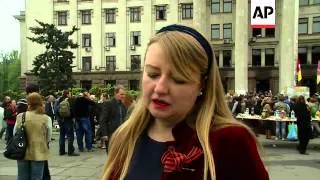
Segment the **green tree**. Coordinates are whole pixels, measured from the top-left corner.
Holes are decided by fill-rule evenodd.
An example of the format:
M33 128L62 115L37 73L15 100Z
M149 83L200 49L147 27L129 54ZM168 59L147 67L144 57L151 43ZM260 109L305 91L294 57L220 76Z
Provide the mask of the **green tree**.
M78 47L78 44L69 39L72 34L79 29L74 26L71 31L63 32L57 28L54 24L49 24L41 22L36 20L41 27L30 27L31 32L36 36L27 38L32 41L45 46L46 50L43 54L38 55L35 59L33 63L34 68L30 71L37 76L38 83L42 94L46 95L60 90L67 89L75 84L75 81L72 77L72 68L75 66L72 66L73 58L75 58L72 52L67 49L74 49Z
M0 56L0 93L3 93L10 90L11 91L17 92L19 91L20 83L19 78L21 71L21 64L20 55L19 55L18 51L15 50L9 53L1 53Z

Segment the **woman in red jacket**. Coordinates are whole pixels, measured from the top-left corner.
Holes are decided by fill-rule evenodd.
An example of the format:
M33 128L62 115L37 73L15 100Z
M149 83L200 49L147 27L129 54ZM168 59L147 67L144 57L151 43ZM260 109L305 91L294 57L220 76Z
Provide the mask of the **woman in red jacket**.
M12 102L10 97L9 96L5 96L3 105L4 111L4 121L6 121L7 125L6 133L6 137L7 143L13 136L13 131L16 120L17 112L16 107Z
M226 102L218 68L209 43L200 33L193 29L182 25L171 25L161 29L149 42L147 49L142 79L142 93L127 121L115 132L111 139L108 155L102 179L124 179L128 180L139 179L184 179L198 180L202 179L223 180L268 180L269 176L261 159L254 134L245 126L234 120Z

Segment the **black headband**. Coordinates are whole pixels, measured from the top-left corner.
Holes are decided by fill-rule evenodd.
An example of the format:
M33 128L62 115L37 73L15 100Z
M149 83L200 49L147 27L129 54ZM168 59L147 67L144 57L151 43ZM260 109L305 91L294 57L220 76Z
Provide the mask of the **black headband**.
M162 32L171 31L176 31L185 33L190 35L196 39L198 41L205 51L207 55L208 59L208 67L205 76L208 76L211 70L211 68L213 60L213 52L211 47L209 43L206 39L206 38L202 36L199 32L192 28L186 26L174 24L172 25L166 26L160 29L157 33L157 34Z

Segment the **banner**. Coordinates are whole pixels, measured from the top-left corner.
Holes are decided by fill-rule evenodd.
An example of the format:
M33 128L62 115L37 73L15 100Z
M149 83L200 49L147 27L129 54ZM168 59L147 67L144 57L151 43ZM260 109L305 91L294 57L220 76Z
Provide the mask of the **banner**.
M251 27L254 28L275 28L275 16L276 12L275 5L275 0L251 0Z
M320 82L320 60L318 60L317 74L317 86Z

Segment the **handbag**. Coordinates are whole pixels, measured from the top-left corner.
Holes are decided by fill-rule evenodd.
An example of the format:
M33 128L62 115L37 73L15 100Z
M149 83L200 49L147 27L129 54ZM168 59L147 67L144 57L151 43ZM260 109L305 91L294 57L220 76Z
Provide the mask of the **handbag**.
M14 160L20 160L24 159L27 146L27 141L25 129L25 111L22 115L22 123L21 128L18 128L14 136L9 140L5 150L4 153L3 153L6 158Z

